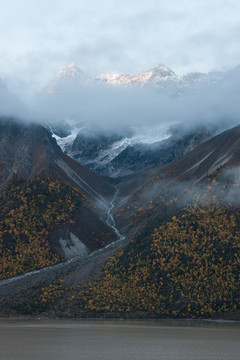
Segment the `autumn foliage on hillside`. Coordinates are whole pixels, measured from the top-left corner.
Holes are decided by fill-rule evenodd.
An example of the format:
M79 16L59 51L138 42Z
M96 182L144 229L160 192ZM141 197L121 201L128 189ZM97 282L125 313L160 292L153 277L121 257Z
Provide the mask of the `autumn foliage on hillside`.
M26 185L24 183L13 181L4 191L0 193L0 273L0 279L14 276L25 272L55 264L61 260L51 247L49 240L50 233L56 226L62 222L73 221L72 218L76 207L81 205L83 196L77 189L68 186L53 177L41 176Z
M240 314L240 194L240 179L238 168L224 173L220 171L207 177L202 184L189 186L181 183L160 193L156 199L150 202L143 208L128 207L133 226L142 225L138 234L123 250L107 260L103 274L97 281L71 286L61 280L44 286L31 298L11 308L19 313L35 314L49 311L55 314L71 316L98 316L198 318L239 318ZM2 256L1 260L5 270L4 276L23 271L24 267L28 269L44 266L59 261L50 249L48 234L53 226L62 221L71 221L75 207L82 201L74 189L68 193L65 187L55 180L39 179L23 191L20 186L13 185L8 193L2 194L5 206L1 208L3 236L1 242ZM12 214L13 204L17 205L15 215ZM38 247L39 251L35 252L31 245ZM19 230L19 235L15 234L14 229ZM35 255L34 264L30 261ZM117 216L121 217L124 209ZM27 230L28 238L23 232ZM9 225L15 221L14 227Z
M208 177L202 185L189 187L181 185L181 192L177 187L159 195L155 202L150 201L144 209L137 209L133 216L135 223L145 223L145 219L151 214L151 222L119 253L110 257L105 265L104 274L99 280L84 286L63 289L54 285L38 295L24 311L52 310L61 313L67 312L68 316L108 316L198 318L239 318L240 310L240 238L239 177L231 172L231 176L218 174Z
M239 281L240 263L240 225L239 221L240 212L230 207L221 207L217 204L211 203L204 206L192 206L180 216L174 216L170 221L154 229L148 244L144 247L142 243L132 243L122 252L116 256L111 257L106 265L104 280L90 285L88 289L81 291L78 295L79 306L90 312L111 313L151 313L156 316L165 317L216 317L240 310L240 285Z

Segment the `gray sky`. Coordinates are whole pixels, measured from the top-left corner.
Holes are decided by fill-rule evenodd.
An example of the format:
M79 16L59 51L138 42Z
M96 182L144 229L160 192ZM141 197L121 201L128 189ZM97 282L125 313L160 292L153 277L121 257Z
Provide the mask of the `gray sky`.
M0 77L16 76L30 82L37 81L43 83L51 78L63 67L73 61L83 70L93 75L103 72L135 73L151 67L157 63L163 63L180 74L192 71L198 71L207 72L213 70L223 70L237 66L240 62L240 0L147 0L84 0L0 0Z

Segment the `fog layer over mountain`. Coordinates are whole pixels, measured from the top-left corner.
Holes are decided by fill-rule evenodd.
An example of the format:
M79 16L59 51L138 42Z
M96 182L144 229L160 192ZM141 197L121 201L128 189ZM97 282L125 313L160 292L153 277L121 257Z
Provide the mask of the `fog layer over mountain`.
M125 132L126 128L137 129L145 135L145 127L156 129L151 136L165 138L171 127L179 123L190 129L200 125L213 125L229 127L239 123L240 66L230 72L226 73L221 80L208 86L204 86L179 96L169 96L149 86L141 88L133 87L125 87L102 84L94 84L86 85L76 82L66 83L57 94L50 95L36 91L36 95L28 98L24 104L20 101L21 95L12 94L5 85L0 83L0 115L18 117L39 122L56 122L68 119L86 124L90 132L95 131L106 133ZM161 136L155 133L161 132Z
M26 120L29 116L27 108L27 104L25 104L20 100L20 96L11 92L3 81L0 78L0 116L13 116L17 117L26 118Z

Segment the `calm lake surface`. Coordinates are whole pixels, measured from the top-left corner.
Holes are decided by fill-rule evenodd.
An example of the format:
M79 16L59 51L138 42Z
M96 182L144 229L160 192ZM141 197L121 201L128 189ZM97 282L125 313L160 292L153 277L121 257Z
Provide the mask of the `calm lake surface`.
M41 320L37 321L17 320L0 320L0 360L123 360L128 359L135 360L213 360L240 360L240 323L180 321L91 321Z

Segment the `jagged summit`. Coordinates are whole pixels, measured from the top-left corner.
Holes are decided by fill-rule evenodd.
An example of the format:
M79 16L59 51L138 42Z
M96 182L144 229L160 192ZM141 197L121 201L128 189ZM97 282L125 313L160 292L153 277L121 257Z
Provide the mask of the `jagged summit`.
M63 76L71 77L74 78L78 78L80 76L86 76L80 68L73 62L66 66L59 72L58 77Z
M151 87L159 90L165 94L170 95L179 95L199 88L199 86L207 86L220 80L224 77L222 73L210 73L208 74L196 72L183 75L178 75L171 69L165 65L160 63L149 69L140 72L135 74L103 73L93 78L84 73L74 62L72 62L61 70L47 88L43 92L48 95L56 95L63 90L72 86L78 86L82 87L89 86L98 86L102 84L111 86L134 87Z
M224 78L222 73L212 73L206 74L197 72L184 75L179 75L175 73L172 69L163 64L160 63L149 69L144 70L134 75L124 74L101 74L96 78L99 82L104 83L108 85L114 85L126 87L130 87L134 86L139 87L151 87L160 90L163 94L172 95L179 95L196 90L201 86L208 86Z
M171 77L178 78L178 77L173 70L172 70L163 64L156 64L154 67L148 70L144 71L141 72L134 77L137 81L144 83L157 81L161 81L166 79L169 77Z
M58 92L59 90L64 89L64 87L73 85L73 84L86 86L89 83L90 79L74 62L72 62L61 70L47 88L46 91L47 94L54 94Z
M175 73L175 72L163 64L156 64L153 68L146 70L142 71L135 75L117 74L101 74L96 78L99 80L105 82L109 84L120 85L130 86L132 85L143 86L145 85L164 81L170 77L177 79L179 78Z
M160 75L161 77L176 76L176 73L171 69L165 65L163 64L156 64L154 67L148 70L140 72L139 74L146 73L152 74L155 75Z

